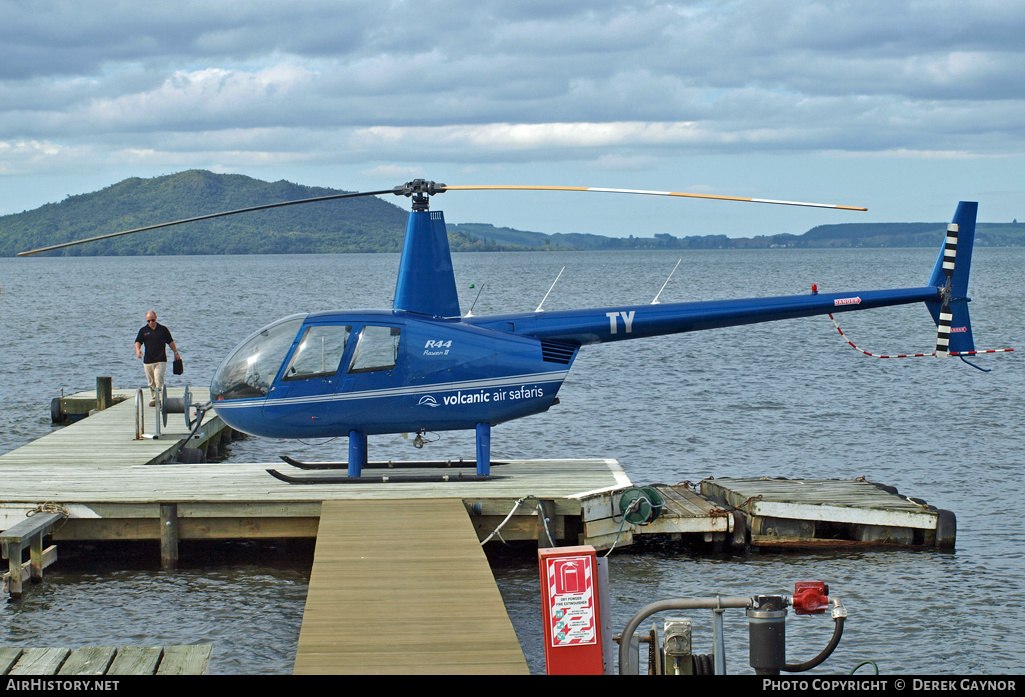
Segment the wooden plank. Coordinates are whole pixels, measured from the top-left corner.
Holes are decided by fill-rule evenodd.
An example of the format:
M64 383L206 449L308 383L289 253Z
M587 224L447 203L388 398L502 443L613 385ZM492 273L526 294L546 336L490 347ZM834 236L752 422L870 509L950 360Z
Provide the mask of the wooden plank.
M500 544L502 540L513 541L537 540L539 532L538 517L536 511L531 515L527 516L517 515L506 521L504 516L473 516L472 523L479 540L482 541L490 536L501 525L500 532L491 539ZM548 523L549 531L558 539L565 539L565 517L557 516Z
M27 648L23 653L17 663L10 671L9 675L55 675L71 652L68 648Z
M361 500L324 502L313 567L294 668L295 674L526 674L530 673L486 558L460 499L424 499L387 502Z
M23 650L19 648L7 647L0 647L0 675L7 675L11 669L15 664L22 654Z
M767 517L797 519L815 521L848 523L913 528L935 528L937 517L935 513L921 512L896 511L874 508L861 508L850 506L837 506L830 503L815 504L763 501L754 503L751 509L753 515Z
M105 675L117 652L116 647L84 647L73 650L57 674L64 675Z
M721 479L702 482L702 492L755 516L861 524L873 524L930 529L935 528L937 513L917 503L888 492L869 482L854 480Z
M164 651L162 647L123 647L118 649L116 657L107 671L107 675L151 675L155 674Z
M720 515L716 516L689 516L661 517L644 526L635 526L634 534L673 534L722 533L732 532L732 518L728 515Z
M205 674L208 668L212 652L212 645L181 645L165 647L163 657L156 675L198 675Z
M621 532L610 534L605 534L601 533L593 534L585 528L585 532L581 537L580 544L592 545L597 551L604 551L614 547L624 547L632 544L634 535L629 524L626 529Z
M40 533L48 534L55 524L64 518L61 513L40 513L31 516L0 533L0 542L8 543L12 542L21 543L28 541L32 537Z

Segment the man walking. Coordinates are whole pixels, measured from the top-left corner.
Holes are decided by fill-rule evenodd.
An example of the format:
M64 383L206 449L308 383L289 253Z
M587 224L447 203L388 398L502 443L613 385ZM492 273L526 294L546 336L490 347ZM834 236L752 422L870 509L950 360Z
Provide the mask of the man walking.
M146 313L146 325L140 329L135 342L135 350L137 357L143 359L145 371L151 395L150 406L155 406L156 397L163 387L167 364L165 345L169 345L173 351L175 359L179 358L179 354L170 332L165 326L157 323L156 313L152 310ZM142 348L145 347L145 356L144 358Z

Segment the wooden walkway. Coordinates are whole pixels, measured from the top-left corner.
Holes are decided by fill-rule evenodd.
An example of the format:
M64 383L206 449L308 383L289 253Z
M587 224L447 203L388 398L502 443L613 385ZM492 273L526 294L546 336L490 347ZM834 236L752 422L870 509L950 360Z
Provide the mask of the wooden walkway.
M294 674L529 674L529 669L486 558L462 500L448 499L326 501L323 505L313 567L294 668Z
M174 675L197 675L207 673L213 645L195 645L189 646L152 647L91 647L74 649L64 648L0 648L0 676L75 676Z
M161 419L161 438L136 438L136 419L135 393L127 390L114 390L114 398L123 399L107 409L56 430L45 436L1 456L6 464L21 466L74 464L79 467L156 464L170 461L177 452L178 444L190 434L183 414L169 414L166 426ZM203 423L199 437L189 444L194 447L219 436L226 426L213 412L209 412ZM145 433L155 434L157 420L156 408L148 406L148 396L143 411ZM192 390L196 402L203 403L209 399L209 391L205 389ZM170 398L182 398L183 388L168 390ZM66 399L86 396L91 393L81 393Z

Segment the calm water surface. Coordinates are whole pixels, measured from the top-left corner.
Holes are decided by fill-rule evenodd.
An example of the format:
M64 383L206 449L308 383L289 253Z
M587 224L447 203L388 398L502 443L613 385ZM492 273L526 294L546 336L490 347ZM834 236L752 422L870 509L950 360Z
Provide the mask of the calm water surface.
M797 580L825 580L851 613L842 642L832 658L814 672L847 672L864 659L875 661L883 673L1021 673L1025 613L1020 602L1025 551L1017 509L1024 493L1021 453L1025 450L1022 362L1017 354L978 358L986 374L953 359L876 360L847 348L828 318L820 317L584 348L560 393L561 403L545 414L501 425L492 432L494 458L614 457L636 483L696 481L709 476L858 477L884 482L958 515L956 553L891 550L804 554L756 553L715 556L677 548L617 551L610 559L614 625L619 628L645 604L660 599L791 592ZM111 375L116 386L135 387L144 381L131 344L148 308L171 328L185 361L188 384L205 386L218 363L241 338L276 318L298 311L390 306L398 255L326 255L124 258L0 259L0 453L52 432L47 405L56 395L94 388L96 375ZM140 545L113 552L61 545L62 561L47 572L47 582L17 603L0 604L0 646L214 643L212 673L287 673L292 669L313 547L240 544L183 550L183 569L160 572L155 548ZM670 252L458 254L454 260L464 313L477 298L474 314L534 310L563 265L567 267L544 309L650 302L682 254ZM924 285L936 258L935 249L783 250L689 252L659 300L666 302L803 293L815 282L825 291ZM976 249L971 284L973 328L978 349L1025 346L1021 273L1025 249ZM931 351L935 336L927 310L919 305L837 316L849 338L876 354ZM495 573L533 672L543 672L536 561L529 555L495 560ZM253 438L233 445L230 462L270 462L283 453L314 459L346 458L347 439L288 442ZM372 458L473 457L473 433L446 433L420 453L398 435L371 438ZM788 660L807 660L830 638L831 622L821 616L788 619ZM740 611L726 613L728 669L747 673L746 621ZM711 616L693 612L696 652L711 653Z

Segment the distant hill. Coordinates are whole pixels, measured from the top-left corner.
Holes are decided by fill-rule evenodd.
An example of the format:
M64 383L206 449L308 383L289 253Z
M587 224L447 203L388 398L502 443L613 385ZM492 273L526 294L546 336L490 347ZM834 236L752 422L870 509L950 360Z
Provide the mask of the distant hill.
M560 249L610 250L619 249L745 249L768 248L903 247L938 247L946 229L946 223L849 223L817 226L802 235L784 234L746 238L732 238L722 235L676 237L668 234L657 234L651 238L632 237L615 238L596 235L528 232L485 224L470 224L448 225L449 232L458 231L467 236L493 245L513 244L535 250ZM1025 223L1008 223L977 223L975 245L980 246L1025 246Z
M400 252L408 213L407 200L396 198L397 206L380 197L365 197L255 212L143 233L47 253L66 256L382 252ZM285 181L267 182L244 176L192 170L149 179L131 178L93 193L78 195L30 211L0 217L0 257L62 242L215 212L340 193L337 189L303 186ZM640 249L700 249L784 247L938 246L945 223L911 223L907 224L848 224L819 226L803 234L732 238L721 235L678 238L664 233L650 238L616 238L597 235L529 232L485 224L448 225L450 245L453 251ZM1025 224L979 224L976 244L998 246L1025 245Z

